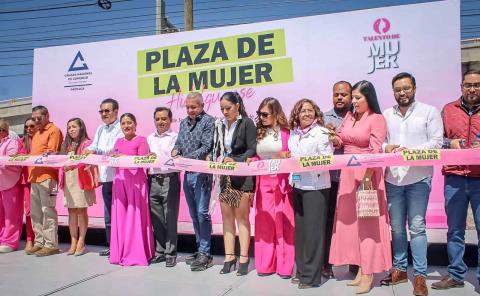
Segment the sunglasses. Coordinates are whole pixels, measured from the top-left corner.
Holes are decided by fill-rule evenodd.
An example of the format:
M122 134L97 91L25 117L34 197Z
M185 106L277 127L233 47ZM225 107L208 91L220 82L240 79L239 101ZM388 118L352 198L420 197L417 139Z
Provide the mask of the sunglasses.
M268 118L271 114L267 112L263 112L257 111L257 115L262 118Z

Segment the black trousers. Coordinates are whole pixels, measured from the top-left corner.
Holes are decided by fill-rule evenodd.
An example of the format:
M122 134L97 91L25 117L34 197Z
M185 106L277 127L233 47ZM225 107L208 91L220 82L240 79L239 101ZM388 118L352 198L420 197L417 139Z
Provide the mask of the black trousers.
M102 185L102 195L104 203L104 218L105 226L106 240L108 245L110 246L111 226L111 216L112 198L113 182L103 182Z
M339 184L339 182L331 182L331 186L329 194L328 209L327 219L326 232L326 236L325 253L326 255L324 259L324 266L331 268L331 264L329 264L329 256L331 244L331 241L333 233L334 222L335 214L337 199Z
M157 255L169 257L175 257L177 250L177 224L179 212L180 194L180 182L179 173L170 173L166 174L161 174L149 175L149 187L150 209L151 219L154 233L155 243L155 254Z
M300 279L300 283L312 285L321 285L321 273L325 256L325 241L329 193L329 189L315 190L303 190L294 188L293 193L293 198L295 221L295 260L297 268L296 276Z

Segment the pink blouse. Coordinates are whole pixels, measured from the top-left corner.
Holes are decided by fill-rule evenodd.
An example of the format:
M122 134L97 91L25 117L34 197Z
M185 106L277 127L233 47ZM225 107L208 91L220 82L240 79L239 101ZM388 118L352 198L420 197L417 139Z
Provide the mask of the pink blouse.
M22 167L18 166L5 166L1 165L0 168L0 192L11 188L16 185L20 178L22 170ZM0 156L8 156L13 155L18 153L19 144L17 139L13 139L6 137L0 140Z

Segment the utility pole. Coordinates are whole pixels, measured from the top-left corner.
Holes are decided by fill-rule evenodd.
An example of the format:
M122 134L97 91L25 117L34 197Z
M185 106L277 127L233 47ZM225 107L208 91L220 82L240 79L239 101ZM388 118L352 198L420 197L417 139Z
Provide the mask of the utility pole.
M166 27L167 29L165 14L165 1L163 0L156 0L156 30L155 34L160 34L165 33Z
M193 0L184 0L184 15L185 31L189 31L193 30Z

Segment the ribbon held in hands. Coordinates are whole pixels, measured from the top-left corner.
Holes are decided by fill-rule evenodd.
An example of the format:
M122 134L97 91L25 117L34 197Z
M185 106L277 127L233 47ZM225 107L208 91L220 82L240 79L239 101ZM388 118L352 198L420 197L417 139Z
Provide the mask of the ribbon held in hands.
M409 149L397 153L377 154L320 155L291 158L254 161L249 163L241 162L234 162L224 163L182 158L159 157L155 155L139 156L125 156L115 157L100 155L60 155L36 156L20 155L0 157L0 165L29 166L57 167L74 166L81 164L128 168L166 168L185 171L224 175L241 176L267 175L271 174L333 170L349 168L363 168L397 166L421 166L444 165L480 165L480 149L460 149L456 150L428 149L413 150Z

